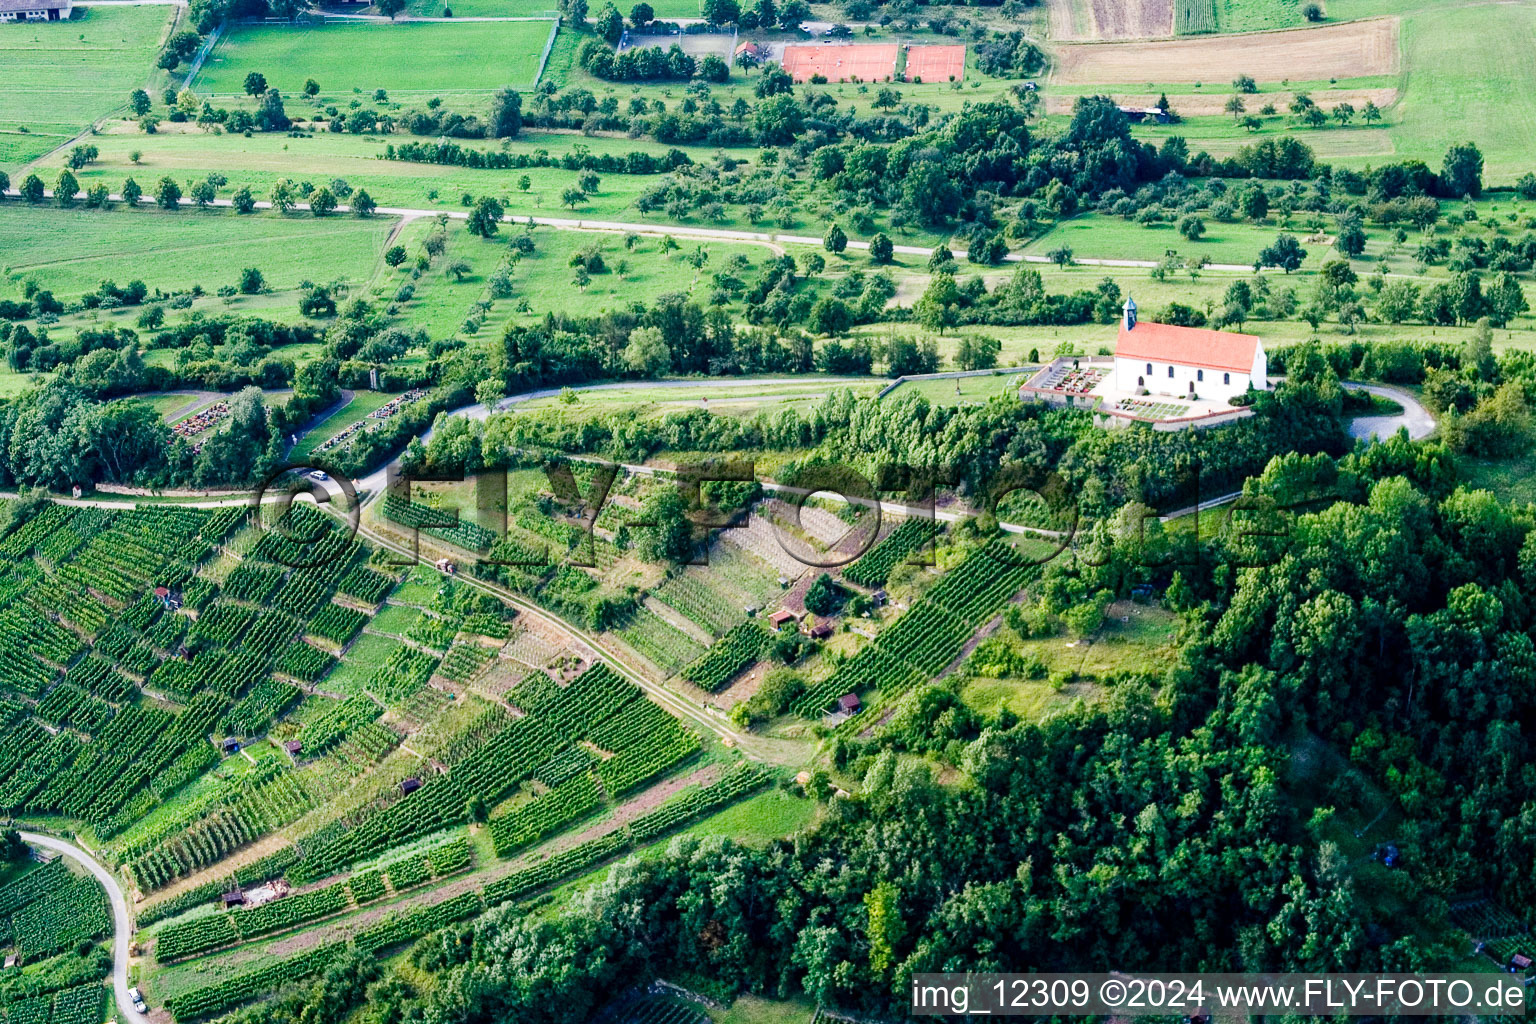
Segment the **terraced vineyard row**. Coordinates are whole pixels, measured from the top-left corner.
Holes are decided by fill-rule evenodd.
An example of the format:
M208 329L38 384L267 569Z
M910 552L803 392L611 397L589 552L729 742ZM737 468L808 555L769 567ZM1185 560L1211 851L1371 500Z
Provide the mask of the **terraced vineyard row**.
M840 694L878 689L883 696L898 693L943 669L958 655L966 640L1016 593L1039 576L1040 566L1026 563L1001 541L994 541L974 553L944 577L876 640L838 667L829 677L807 691L794 705L794 712L809 719L820 716Z
M616 795L669 768L699 750L699 738L643 696L640 690L600 663L565 687L557 689L549 701L520 719L501 714L494 727L481 741L456 756L446 775L425 777L418 790L370 811L348 829L307 845L305 857L291 877L296 880L318 879L400 843L464 821L468 802L477 797L489 806L499 802L552 757L585 739L615 754L597 769L607 788Z
M766 630L758 623L749 619L736 626L715 642L701 658L684 670L683 678L709 691L715 691L725 686L740 672L759 658L768 640Z
M466 519L456 517L452 512L441 511L419 503L409 501L392 494L385 497L383 513L386 518L403 526L416 529L470 551L486 552L497 539L495 533Z
M396 913L358 934L352 941L356 948L371 953L399 945L500 904L519 899L571 875L583 871L700 816L718 810L764 784L768 777L756 766L742 763L711 786L683 794L622 828L562 852L491 883L482 890L467 892L419 909ZM323 971L347 946L343 942L318 946L291 957L268 962L250 971L220 979L170 999L168 1005L177 1020L183 1022L215 1016L275 989Z
M933 520L921 518L907 518L883 540L847 568L843 575L851 582L868 587L881 587L887 582L893 569L941 532L942 528Z
M255 907L221 912L166 926L156 938L155 956L161 963L193 956L221 947L281 932L385 897L391 888L397 894L435 879L442 879L469 866L471 856L467 841L461 838L391 864L382 871L368 871L307 893L288 896Z

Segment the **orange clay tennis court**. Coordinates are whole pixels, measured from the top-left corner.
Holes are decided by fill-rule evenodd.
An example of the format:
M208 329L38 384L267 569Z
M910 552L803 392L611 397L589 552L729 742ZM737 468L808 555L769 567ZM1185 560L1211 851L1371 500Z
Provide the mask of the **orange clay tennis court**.
M791 45L785 47L781 65L797 83L809 81L813 75L821 75L831 82L847 81L856 78L863 81L878 81L894 75L898 49L896 44L834 44L830 45Z
M905 78L908 82L936 83L963 79L966 49L965 45L910 45L907 51Z

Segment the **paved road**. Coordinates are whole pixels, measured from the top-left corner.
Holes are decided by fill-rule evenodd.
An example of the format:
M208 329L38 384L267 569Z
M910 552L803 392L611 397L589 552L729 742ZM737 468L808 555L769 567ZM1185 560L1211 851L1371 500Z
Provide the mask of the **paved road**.
M1426 437L1435 430L1436 422L1432 414L1410 392L1394 387L1349 381L1344 383L1348 388L1365 391L1398 402L1403 408L1401 413L1389 415L1374 415L1357 417L1350 423L1349 431L1352 438L1360 439L1373 437L1384 438L1394 435L1399 428L1406 427L1410 438L1416 440Z
M53 850L82 864L103 885L111 902L115 926L114 949L113 989L118 1010L118 1019L133 1024L149 1024L150 1018L136 1010L128 993L128 972L129 946L134 930L126 899L114 876L90 855L75 845L54 837L21 830L20 836L25 842Z
M655 236L664 235L698 241L723 241L763 245L780 252L784 244L823 245L818 237L673 225L509 214L502 218L502 223L535 225L557 229L604 233L632 233ZM389 207L379 206L375 215L400 217L405 220L444 216L457 221L467 220L469 211ZM1073 259L1075 265L1148 269L1158 266L1157 261L1084 257ZM1044 264L1054 262L1043 255L1024 253L1008 253L1005 261ZM927 258L934 249L916 246L896 245L893 250L898 254ZM1253 273L1252 265L1210 263L1205 268L1211 270ZM850 240L846 245L849 250L868 251L869 242ZM218 198L211 205L222 208L232 206L232 200ZM309 203L295 203L291 211L309 212ZM271 210L271 202L261 201L255 204L257 209ZM351 213L350 206L344 204L337 207L337 214ZM141 205L154 205L153 197L139 199ZM179 203L186 208L193 205L191 199L183 198ZM112 202L123 202L121 195L112 194ZM13 189L3 194L14 197L20 193ZM53 198L52 190L44 190L47 198Z

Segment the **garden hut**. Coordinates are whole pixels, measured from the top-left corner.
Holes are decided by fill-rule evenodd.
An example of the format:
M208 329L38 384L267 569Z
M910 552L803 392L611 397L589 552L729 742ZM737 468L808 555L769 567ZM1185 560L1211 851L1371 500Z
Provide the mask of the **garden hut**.
M773 627L776 631L781 630L786 624L798 622L798 616L794 613L786 609L781 609L769 615L769 620Z

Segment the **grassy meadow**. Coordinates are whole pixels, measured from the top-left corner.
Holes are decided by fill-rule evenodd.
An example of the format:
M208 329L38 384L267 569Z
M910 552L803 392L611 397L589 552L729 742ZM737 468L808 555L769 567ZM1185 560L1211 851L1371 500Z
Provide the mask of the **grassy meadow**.
M392 219L239 216L228 210L165 212L151 209L100 211L50 206L31 208L12 202L0 207L0 297L19 295L26 279L32 275L63 299L93 290L106 278L123 285L135 277L163 290L184 289L197 282L211 292L224 285L237 283L243 268L260 268L270 288L293 288L306 278L364 280L371 274L394 223Z
M172 23L175 9L163 6L82 8L68 21L0 25L0 67L4 72L4 104L0 108L0 169L14 169L66 142L90 123L125 105L130 90L148 84L155 69L155 56Z
M434 94L444 92L491 92L504 85L531 90L550 29L549 22L459 22L432 24L413 22L386 24L365 22L335 23L318 26L242 26L228 33L215 48L194 83L199 94L241 95L246 74L255 71L265 75L270 86L287 95L300 95L306 78L316 78L331 92L357 90L370 94L381 87L393 94Z

